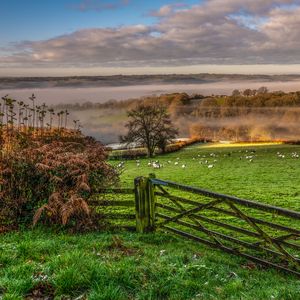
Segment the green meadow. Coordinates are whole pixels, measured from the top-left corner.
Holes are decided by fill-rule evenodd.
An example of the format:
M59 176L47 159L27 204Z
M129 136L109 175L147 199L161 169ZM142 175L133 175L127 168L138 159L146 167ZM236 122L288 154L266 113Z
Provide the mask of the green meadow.
M234 144L230 145L218 144L197 144L183 149L178 152L157 156L151 160L146 158L140 159L138 163L136 160L126 160L124 166L121 177L121 184L125 187L133 186L133 181L136 176L148 176L148 174L154 173L158 179L168 180L217 192L257 201L296 210L300 210L300 187L299 183L300 173L300 146L296 145L276 144ZM148 165L150 161L158 161L162 166L159 170ZM113 161L114 165L120 162Z
M0 299L125 299L294 299L300 299L300 285L297 277L273 269L256 265L242 258L211 249L201 244L189 241L160 231L156 233L142 234L123 232L110 233L106 232L98 232L79 234L36 228L37 229L9 233L0 235ZM300 157L300 146L294 145L272 144L217 145L211 144L197 144L174 153L158 156L151 160L146 158L125 161L121 176L121 187L133 187L133 178L154 173L159 178L274 205L300 211ZM162 168L152 167L155 160ZM121 162L113 160L111 164L117 165Z
M271 268L267 269L258 267L243 259L204 247L200 244L191 242L160 233L143 235L132 233L111 234L107 233L93 233L81 235L76 235L48 231L44 229L0 235L0 296L2 300L35 299L92 299L96 300L155 299L250 299L300 299L300 288L299 281L296 277L281 273Z

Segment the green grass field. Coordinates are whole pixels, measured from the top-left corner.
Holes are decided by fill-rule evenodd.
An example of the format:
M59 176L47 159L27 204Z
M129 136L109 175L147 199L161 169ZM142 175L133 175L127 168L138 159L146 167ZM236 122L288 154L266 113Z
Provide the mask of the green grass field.
M125 162L124 170L121 176L121 180L122 186L133 186L133 181L136 176L146 176L150 173L155 173L156 177L165 180L169 180L226 194L271 204L296 210L300 210L300 187L299 183L300 173L300 159L295 157L295 153L300 154L300 146L279 144L271 145L255 145L245 144L240 146L200 144L188 147L180 151L162 156L158 156L152 160L157 160L164 166L160 169L155 169L148 165L149 159L145 158L140 160L140 165L138 166L135 160ZM214 166L208 169L209 164ZM284 154L284 158L278 156ZM114 160L114 164L120 163ZM183 169L182 165L187 165ZM178 165L174 164L178 161Z
M149 234L145 235L125 233L114 235L106 233L95 233L80 235L73 235L48 231L37 230L7 234L0 237L0 298L4 300L31 299L93 299L97 300L154 299L256 299L289 299L294 300L300 298L300 291L299 280L292 276L280 273L273 269L261 269L242 259L225 254L218 251L212 251L198 244L163 234Z
M99 232L79 235L37 229L32 231L16 232L0 235L0 299L169 299L300 299L300 290L299 279L271 268L262 268L242 258L211 249L203 245L160 232L149 234ZM300 147L291 145L239 145L239 147L221 147L217 145L195 145L174 153L154 158L164 165L160 170L147 165L150 159L142 159L138 162L127 160L121 177L121 186L133 187L133 179L138 176L146 176L150 173L155 173L157 178L173 181L300 211L300 159L296 157L300 152ZM119 161L110 162L117 165Z

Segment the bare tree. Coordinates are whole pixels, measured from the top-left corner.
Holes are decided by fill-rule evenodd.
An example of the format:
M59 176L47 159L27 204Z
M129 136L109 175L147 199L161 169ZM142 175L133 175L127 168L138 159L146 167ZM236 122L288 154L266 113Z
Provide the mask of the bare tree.
M169 142L177 136L178 132L174 127L168 114L165 107L159 104L151 104L141 103L135 108L127 112L127 116L129 117L129 121L125 126L128 130L127 135L120 137L121 142L124 142L128 144L133 143L146 147L148 155L148 157L153 157L156 146L160 148L164 151L167 144Z
M65 113L64 128L67 129L67 127L68 115L70 114L67 109L63 112Z
M252 90L251 89L247 89L243 91L243 95L247 97L250 97L252 94Z
M232 96L236 96L234 97L239 96L241 95L241 92L237 89L236 89L232 91Z
M34 94L33 93L31 97L28 98L32 101L32 109L31 107L32 115L32 126L34 130L35 124L35 112L36 114L35 108L36 110L35 104L35 100L36 98Z
M257 94L264 94L268 93L268 88L263 86L261 87L257 90Z

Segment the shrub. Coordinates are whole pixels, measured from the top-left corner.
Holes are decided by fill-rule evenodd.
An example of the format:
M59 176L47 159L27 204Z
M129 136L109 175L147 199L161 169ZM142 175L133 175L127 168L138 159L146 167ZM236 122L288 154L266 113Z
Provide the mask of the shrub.
M147 150L144 148L134 148L136 149L118 150L114 150L111 152L110 159L117 159L115 160L124 159L136 159L144 157L147 157Z
M109 158L113 160L128 159L136 159L140 158L147 157L147 150L144 148L134 148L136 149L118 150L111 150L110 149L111 153ZM201 143L208 142L208 140L206 140L199 138L195 137L187 140L179 141L175 142L167 145L164 151L158 150L160 149L155 149L155 154L163 154L175 152L187 146L197 143Z
M206 142L202 139L196 138L191 138L187 140L180 140L174 143L167 145L166 150L165 148L165 153L170 153L178 151L183 148L196 143L201 143Z
M2 200L0 204L0 221L12 224L31 223L35 224L40 221L52 224L71 225L77 230L92 224L89 207L87 201L92 192L96 189L116 183L118 177L116 171L106 162L107 154L103 146L91 138L79 135L70 137L54 137L50 139L32 139L22 147L15 146L9 151L3 152L0 161L0 196Z

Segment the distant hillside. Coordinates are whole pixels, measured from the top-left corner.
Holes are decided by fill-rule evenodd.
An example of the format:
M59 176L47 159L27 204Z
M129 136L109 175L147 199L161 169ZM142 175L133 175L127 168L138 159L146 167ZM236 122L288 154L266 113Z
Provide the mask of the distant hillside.
M169 74L167 75L130 75L100 76L83 76L61 77L0 77L0 89L44 88L57 87L103 87L107 86L111 87L137 85L164 84L200 84L217 82L236 81L250 81L271 82L276 82L280 81L284 82L300 80L300 75L250 75L228 74L190 74L186 75L176 74Z

